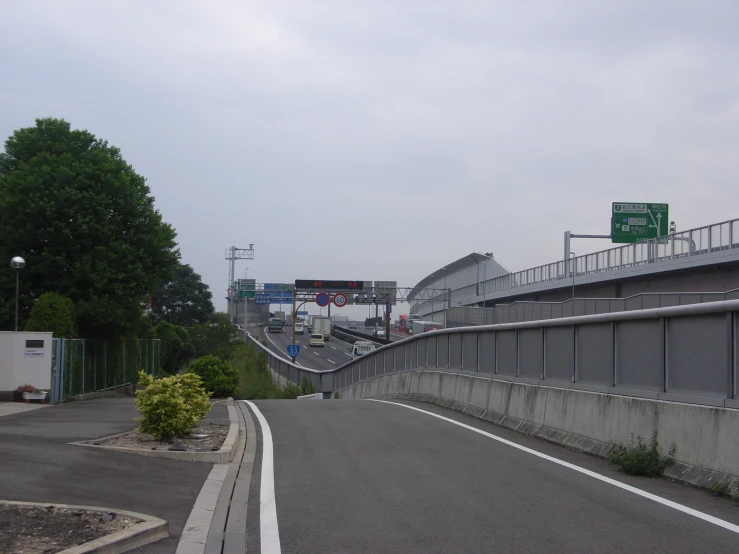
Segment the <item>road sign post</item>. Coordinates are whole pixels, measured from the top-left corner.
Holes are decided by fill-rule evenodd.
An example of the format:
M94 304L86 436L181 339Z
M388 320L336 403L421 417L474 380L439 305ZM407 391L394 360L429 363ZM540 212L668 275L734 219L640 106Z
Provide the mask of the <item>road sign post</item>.
M612 206L611 231L611 239L613 243L632 243L650 239L660 238L669 234L669 204L630 203L614 202Z
M299 344L294 343L292 344L287 345L286 349L288 354L292 359L294 363L299 353L301 348Z

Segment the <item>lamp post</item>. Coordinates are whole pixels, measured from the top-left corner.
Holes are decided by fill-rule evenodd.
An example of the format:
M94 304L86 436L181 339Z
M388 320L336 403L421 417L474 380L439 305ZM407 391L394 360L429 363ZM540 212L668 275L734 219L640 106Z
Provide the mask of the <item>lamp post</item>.
M25 265L25 260L21 257L17 256L13 257L10 263L11 267L16 270L16 296L15 319L15 331L18 332L19 302L19 275L20 271Z

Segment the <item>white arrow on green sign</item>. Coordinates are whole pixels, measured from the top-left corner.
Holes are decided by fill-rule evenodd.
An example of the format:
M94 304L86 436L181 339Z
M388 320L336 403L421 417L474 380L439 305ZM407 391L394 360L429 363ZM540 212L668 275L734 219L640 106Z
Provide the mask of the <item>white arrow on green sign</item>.
M669 204L614 202L612 204L611 235L612 243L632 243L644 240L667 236L669 229Z

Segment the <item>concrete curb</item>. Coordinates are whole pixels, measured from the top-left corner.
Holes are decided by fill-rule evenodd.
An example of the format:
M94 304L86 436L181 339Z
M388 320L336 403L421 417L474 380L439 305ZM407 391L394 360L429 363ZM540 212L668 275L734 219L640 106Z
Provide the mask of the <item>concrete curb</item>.
M142 520L126 529L62 551L58 554L83 554L94 553L117 554L125 552L168 537L168 523L164 520L148 515L135 512L98 507L49 503L43 503L12 501L4 501L0 500L0 504L22 506L33 506L44 507L52 505L56 507L93 512L112 513Z
M240 433L238 419L232 399L229 399L228 408L230 424L228 433L220 449L214 452L193 452L159 451L90 444L86 441L68 443L74 445L116 451L150 457L170 459L181 461L218 464L227 463L233 459ZM129 434L126 432L99 438L94 440L103 440Z

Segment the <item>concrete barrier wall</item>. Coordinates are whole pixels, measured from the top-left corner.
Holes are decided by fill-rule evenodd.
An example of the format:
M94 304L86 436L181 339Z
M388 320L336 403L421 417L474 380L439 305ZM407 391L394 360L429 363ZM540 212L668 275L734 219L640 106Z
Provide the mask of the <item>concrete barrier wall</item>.
M608 394L572 389L526 384L429 369L382 375L340 389L341 398L396 398L426 401L446 407L578 450L606 457L615 443L628 443L632 433L649 440L656 429L663 453L674 443L677 448L675 455L676 463L665 473L668 477L701 486L708 486L716 481L739 477L739 410Z

